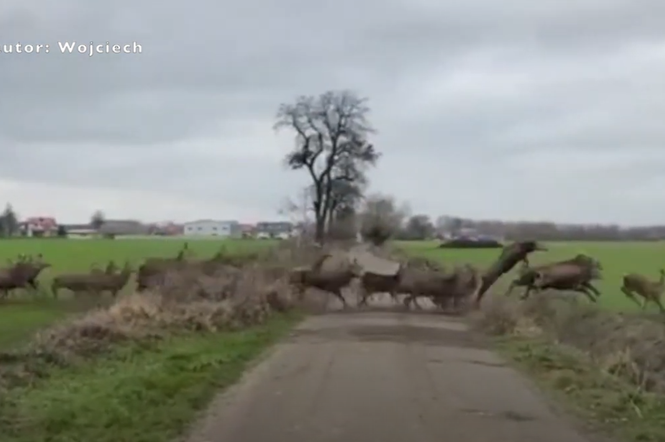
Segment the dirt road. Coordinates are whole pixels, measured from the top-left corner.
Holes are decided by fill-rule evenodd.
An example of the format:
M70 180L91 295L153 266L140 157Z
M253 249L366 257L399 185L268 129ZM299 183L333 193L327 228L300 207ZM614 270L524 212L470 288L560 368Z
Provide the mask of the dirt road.
M437 315L378 312L351 312L330 314L311 318L286 342L275 349L269 357L248 374L240 384L219 398L190 441L195 442L342 442L443 442L498 442L580 442L587 441L565 421L553 414L545 403L515 371L505 366L497 356L484 348L465 328L462 322Z

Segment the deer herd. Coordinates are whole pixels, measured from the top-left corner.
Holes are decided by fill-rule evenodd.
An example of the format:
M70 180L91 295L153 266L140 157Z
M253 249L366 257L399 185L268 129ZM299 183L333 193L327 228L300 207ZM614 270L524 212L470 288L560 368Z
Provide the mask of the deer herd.
M212 274L223 267L230 267L237 268L250 260L254 259L256 255L249 255L237 256L227 254L225 249L221 248L212 258L204 260L185 259L190 252L187 242L174 258L149 258L135 271L127 261L121 269L111 259L104 269L100 269L96 264L92 265L88 272L83 272L59 274L54 276L50 288L53 295L56 299L62 290L71 291L74 295L85 294L100 295L108 291L115 298L120 291L127 286L133 273L136 273L136 281L137 291L142 291L163 282L169 272L180 272L185 271L208 275ZM12 291L16 289L39 290L37 279L41 272L51 266L40 253L36 256L20 254L15 261L9 260L9 266L0 269L0 298L7 298Z
M602 266L598 260L581 253L571 259L535 266L529 264L528 257L531 253L547 249L535 241L519 241L505 247L495 262L482 272L470 264L456 265L450 272L427 260L412 259L400 264L394 272L383 274L366 270L354 259L348 259L346 263L333 269L324 269L324 264L331 255L324 253L311 265L295 268L288 272L288 281L296 290L297 296L302 297L308 287L333 294L346 309L348 305L343 290L357 280L358 307L367 306L373 294L388 293L396 304L402 295L404 307L409 310L412 304L420 309L419 298L429 299L437 308L458 310L470 300L478 308L484 296L499 278L520 264L516 278L510 282L506 295L510 295L516 288L524 288L521 299L527 299L532 292L555 290L581 293L594 303L601 294L591 282L601 278ZM50 289L55 298L64 289L76 294L89 293L99 295L108 291L114 298L130 281L132 274L136 272L136 289L141 291L162 283L170 272L188 271L211 276L222 268L236 269L256 259L257 255L229 255L223 248L211 258L203 260L185 259L190 252L187 242L174 258L148 258L135 272L127 261L121 269L111 260L103 270L94 264L88 272L60 274L53 277ZM0 298L7 298L12 290L18 289L39 290L37 279L41 272L50 267L41 254L34 256L22 254L5 268L0 268ZM665 313L661 298L665 285L665 270L661 270L659 279L654 281L641 274L633 273L624 275L620 290L643 309L650 303L655 304L661 312Z
M396 272L389 274L381 274L363 270L357 262L352 260L346 265L333 270L322 271L323 262L331 255L324 255L311 266L294 269L289 278L302 294L306 288L314 288L331 293L342 302L345 309L348 305L342 293L342 289L349 286L353 280L358 280L358 306L365 306L372 295L379 293L388 293L395 303L399 295L404 295L403 304L408 310L412 304L419 308L418 298L427 298L436 306L442 309L452 306L455 311L471 299L478 309L484 296L499 278L521 263L517 276L508 286L507 297L518 287L525 289L520 299L527 299L531 293L547 290L576 292L583 294L593 302L597 302L600 292L591 282L601 278L602 266L598 260L583 254L579 254L570 259L534 266L529 265L528 257L532 252L548 250L535 241L518 241L504 248L496 261L482 272L469 264L457 265L449 272L427 261L416 264L414 259L400 264ZM650 303L655 304L661 312L665 313L661 298L665 285L665 270L661 270L659 281L653 281L642 275L633 272L623 277L621 291L643 309Z

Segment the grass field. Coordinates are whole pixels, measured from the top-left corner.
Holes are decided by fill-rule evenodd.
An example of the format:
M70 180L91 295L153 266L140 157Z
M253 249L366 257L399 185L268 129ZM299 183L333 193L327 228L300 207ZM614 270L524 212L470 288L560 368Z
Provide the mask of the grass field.
M274 242L262 240L196 240L192 241L180 240L139 239L123 240L65 240L51 239L37 240L33 239L27 240L15 239L0 242L0 262L13 258L20 253L35 254L42 253L46 261L54 266L45 272L44 276L48 279L48 273L56 273L70 271L88 270L92 263L98 263L104 265L109 259L113 259L119 264L127 260L135 266L141 263L145 258L160 256L175 256L186 241L195 258L206 258L212 256L223 246L231 253L236 252L249 252L263 249Z
M599 260L603 267L603 279L595 284L602 293L600 302L603 307L619 310L636 310L637 306L620 291L621 279L625 273L639 272L654 280L658 280L660 268L665 268L665 242L571 242L569 243L553 243L547 244L549 251L534 253L530 258L530 262L535 265L573 257L576 253L585 253ZM426 257L447 264L467 262L483 267L491 263L499 254L499 249L439 249L436 242L399 242L398 246L411 254ZM508 275L503 277L491 291L494 295L503 293L512 278ZM656 310L654 306L649 307Z
M91 359L73 367L49 369L49 376L25 386L4 391L0 401L0 439L4 442L30 442L43 441L60 442L83 441L110 442L160 442L173 440L182 433L219 390L236 382L249 363L268 347L284 336L302 317L295 313L287 315L276 315L266 323L235 332L197 333L176 336L149 346L136 344L118 347L111 354Z
M47 288L53 275L64 272L87 271L94 262L102 266L111 258L119 264L127 260L136 267L147 257L164 256L175 256L186 240L165 240L143 239L119 240L31 240L2 240L0 251L0 263L21 253L36 254L41 252L52 267L44 271L39 282ZM622 275L627 272L638 271L656 278L659 267L665 267L665 244L655 242L647 243L549 243L549 251L532 255L532 263L537 264L570 257L582 251L599 259L604 267L604 279L597 283L602 293L601 304L607 308L633 310L638 308L619 291ZM33 299L29 302L9 303L0 308L0 350L30 334L37 329L82 308L80 304L67 301L55 302L49 299L48 293L43 292L40 299ZM427 257L448 264L467 262L483 267L491 263L499 253L497 249L481 250L461 250L439 249L435 242L399 242L395 245L411 254ZM236 240L189 241L189 246L197 258L211 257L222 245L231 253L246 253L260 250L274 243L270 241ZM494 293L503 293L511 277L503 277L494 289Z
M87 272L93 263L103 266L112 258L119 265L128 260L135 268L142 263L145 258L175 256L186 240L137 239L127 240L102 240L16 239L0 241L0 267L9 259L14 259L19 253L36 254L41 253L46 261L52 265L40 275L39 282L43 288L38 295L28 297L20 292L10 301L0 301L0 350L5 349L30 337L36 330L68 315L91 307L84 302L67 299L56 301L51 299L47 288L55 274L70 272ZM187 242L195 258L201 259L211 257L223 246L231 253L248 253L261 250L275 243L270 241L232 240L202 240ZM125 292L130 291L134 285L130 284Z
M52 441L61 442L89 440L123 442L158 442L175 439L186 428L219 389L234 383L252 360L291 329L303 317L298 313L274 314L265 322L234 331L225 331L223 319L197 319L204 322L219 321L218 328L194 327L189 323L167 322L182 311L172 306L160 319L171 325L161 340L147 339L141 333L129 334L130 338L114 342L93 357L64 359L71 351L80 351L88 335L67 334L67 347L58 347L65 364L51 365L40 360L40 373L26 381L29 370L17 369L21 376L15 378L9 363L0 368L0 440L10 442ZM4 241L0 259L14 258L18 253L43 254L45 260L53 265L39 279L45 287L54 275L65 272L87 271L93 262L103 266L110 258L118 262L129 261L136 267L147 257L174 256L185 241L136 239L111 241L23 240ZM30 340L36 330L66 319L69 314L87 310L98 303L95 299L69 298L55 300L48 296L36 296L26 293L16 293L13 299L0 301L0 353L18 347ZM267 241L208 241L189 241L194 258L204 259L212 256L223 246L228 252L241 254L264 250L274 242ZM97 327L111 332L142 326L129 319L122 319L126 313L115 315L115 321L127 321L120 326L113 321L98 319ZM37 366L31 358L25 366ZM204 308L212 308L209 300ZM97 331L95 336L105 335Z

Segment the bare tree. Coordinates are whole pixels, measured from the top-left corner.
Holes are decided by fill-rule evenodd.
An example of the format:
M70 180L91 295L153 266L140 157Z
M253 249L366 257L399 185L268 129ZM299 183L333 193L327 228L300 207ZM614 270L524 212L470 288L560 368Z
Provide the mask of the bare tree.
M98 210L96 211L95 211L91 217L90 223L92 227L98 230L104 225L106 219L104 214L102 211Z
M286 164L293 170L306 170L312 179L314 197L312 203L315 219L315 236L317 241L323 242L326 229L335 200L334 188L341 182L358 183L363 181L365 168L375 165L380 156L372 144L368 143L368 138L374 131L367 118L370 110L367 104L368 100L348 91L330 91L316 97L312 96L304 96L297 98L294 104L282 104L278 111L275 126L276 130L287 128L295 132L296 138L296 147L285 158Z
M297 198L288 197L283 200L278 210L278 213L283 216L288 217L289 221L293 223L298 233L297 238L299 242L309 236L310 228L309 212L311 211L311 189L307 188L303 188Z
M374 194L366 198L360 215L361 221L361 231L364 239L371 242L376 245L381 245L400 230L404 224L404 222L410 211L407 204L398 205L393 197L379 194Z

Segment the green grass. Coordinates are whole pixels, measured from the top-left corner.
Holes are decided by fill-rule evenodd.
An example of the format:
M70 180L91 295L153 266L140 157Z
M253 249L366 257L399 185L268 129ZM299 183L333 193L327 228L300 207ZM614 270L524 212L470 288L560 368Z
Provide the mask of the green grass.
M41 253L46 261L52 265L41 274L39 280L42 290L37 296L30 296L20 291L10 300L0 300L0 350L6 349L29 338L35 331L65 317L69 312L83 310L86 306L68 299L57 302L51 300L48 288L54 275L69 272L87 272L93 263L103 266L112 258L119 265L128 260L135 268L146 258L175 256L187 239L182 240L160 239L74 240L52 239L13 239L0 241L0 266L9 259L14 259L19 253L36 254ZM262 250L276 243L273 241L227 240L197 240L187 241L196 258L202 259L213 256L223 245L230 253L249 253ZM135 285L131 282L121 294L131 291Z
M603 306L612 309L634 311L638 307L620 291L623 275L630 272L639 272L657 281L658 277L659 268L665 268L665 243L657 242L564 242L547 244L549 251L531 254L530 262L534 265L570 258L578 253L585 253L598 259L603 266L603 279L594 283L602 293L599 303ZM483 267L489 265L499 255L499 249L439 249L436 242L427 241L419 242L405 242L395 244L411 254L430 258L448 264L468 262ZM502 277L497 284L490 290L494 293L504 293L515 271L512 274ZM656 307L651 306L654 312Z
M496 341L499 351L516 363L519 368L532 376L543 390L547 392L570 412L590 424L592 428L612 435L620 440L634 442L660 442L665 440L665 397L643 392L639 388L594 367L579 353L565 347L535 339L523 339L508 337Z
M172 440L182 432L220 389L235 382L249 363L267 347L286 334L301 317L294 315L284 316L280 315L261 326L238 332L190 335L159 343L155 348L122 347L109 357L92 360L78 367L66 369L54 369L50 376L28 387L12 389L0 401L0 439L4 442L34 442L39 441L60 442L84 441L107 442L163 442Z
M70 311L70 304L65 302L44 302L32 301L34 302L19 304L12 304L0 306L0 351L9 349L27 339L36 331L42 327L65 317Z
M103 265L111 259L115 260L119 264L127 260L134 266L138 265L146 258L175 256L186 241L195 258L205 258L213 256L223 245L230 253L248 253L264 249L270 245L274 245L274 241L244 240L227 239L223 240L197 240L187 241L184 237L182 240L170 239L121 239L113 240L93 239L89 240L63 239L16 239L0 241L0 263L15 257L20 253L35 254L41 253L46 261L54 266L44 272L44 277L48 278L49 274L75 271L88 270L93 262Z

